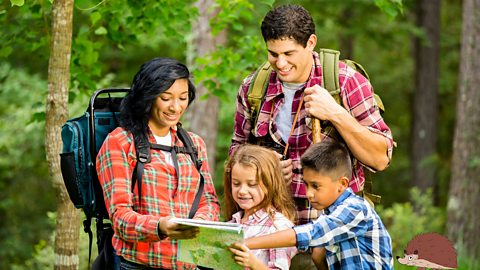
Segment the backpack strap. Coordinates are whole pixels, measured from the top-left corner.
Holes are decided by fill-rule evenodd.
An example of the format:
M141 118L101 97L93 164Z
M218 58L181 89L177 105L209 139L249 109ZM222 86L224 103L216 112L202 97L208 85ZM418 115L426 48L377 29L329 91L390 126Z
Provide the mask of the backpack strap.
M256 126L258 117L262 101L268 86L270 76L272 69L270 64L267 60L259 67L255 73L253 80L250 84L247 94L247 99L250 106L250 112L252 121L252 126L255 130Z
M200 177L199 189L195 196L192 206L189 212L189 218L193 218L198 208L204 188L204 176L200 173L200 169L203 163L198 158L198 153L187 131L182 128L181 123L177 123L177 135L184 145L184 147L170 146L156 144L152 144L144 139L143 140L138 136L134 136L135 146L137 154L137 161L132 178L132 193L137 180L139 203L141 200L141 180L143 176L144 166L145 164L150 162L150 150L153 149L170 152L172 154L172 158L177 175L179 175L179 170L177 153L184 153L189 154L195 167L199 171Z
M204 188L204 177L200 171L202 163L198 158L198 154L197 150L194 146L193 142L189 135L187 131L183 129L181 123L177 123L177 135L183 143L185 147L200 175L199 189L195 196L192 206L189 212L189 218L193 218L198 208L200 201Z
M368 74L361 64L349 59L343 59L345 60L340 60L349 66L353 68L360 73L368 80L370 81L369 75ZM385 112L385 108L383 102L381 98L378 94L374 93L373 93L376 104L379 109L381 114L382 114Z
M338 104L342 105L340 96L339 77L339 67L338 65L340 52L335 50L327 49L321 49L319 51L320 61L322 65L322 75L323 73L322 85L334 98ZM364 189L356 194L365 198L373 205L373 203L380 203L381 196L372 193L372 182L365 179ZM361 65L354 61L350 60L341 60L346 64L354 69L360 73L369 81L369 77L365 70ZM382 112L384 111L383 103L378 95L374 94L374 97L377 104ZM356 167L354 163L354 167Z
M338 64L340 53L341 52L334 50L321 48L319 51L320 62L322 66L322 87L328 90L329 92L334 98L338 104L341 104L340 94L339 77L339 69Z
M141 135L133 133L134 140L137 156L137 160L132 177L132 184L131 188L133 193L135 184L137 181L138 191L138 198L139 196L138 203L139 201L137 212L141 207L141 201L142 193L141 195L142 187L142 180L144 169L145 164L150 162L150 145L148 141L148 137L142 133Z

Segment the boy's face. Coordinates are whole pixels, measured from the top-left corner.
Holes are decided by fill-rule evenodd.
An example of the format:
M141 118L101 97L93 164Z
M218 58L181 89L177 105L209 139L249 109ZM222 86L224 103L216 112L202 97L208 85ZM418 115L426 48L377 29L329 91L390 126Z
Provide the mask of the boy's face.
M308 80L313 64L312 52L314 49L316 42L316 35L311 35L305 48L292 38L286 38L274 40L270 40L266 42L268 53L268 60L273 68L277 73L280 80L287 83L303 83Z
M348 179L344 177L337 179L333 179L326 175L309 168L303 168L303 179L306 185L307 189L306 195L312 207L318 210L322 210L328 207L335 202L338 198L348 186Z

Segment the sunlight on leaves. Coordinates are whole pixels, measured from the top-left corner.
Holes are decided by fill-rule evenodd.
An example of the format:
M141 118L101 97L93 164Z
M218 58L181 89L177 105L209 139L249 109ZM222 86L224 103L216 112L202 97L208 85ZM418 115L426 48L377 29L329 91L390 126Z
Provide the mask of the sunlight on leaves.
M20 7L24 5L24 0L10 0L12 8L14 6L20 6Z

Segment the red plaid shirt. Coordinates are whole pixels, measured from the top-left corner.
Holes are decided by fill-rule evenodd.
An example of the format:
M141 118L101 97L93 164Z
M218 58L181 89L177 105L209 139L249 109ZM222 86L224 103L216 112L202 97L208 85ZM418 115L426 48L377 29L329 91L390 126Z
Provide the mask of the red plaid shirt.
M343 62L339 62L339 73L340 95L343 107L362 125L366 127L371 131L385 136L388 146L387 156L391 158L393 146L393 140L391 132L381 116L373 95L373 88L367 79ZM255 137L262 137L270 135L274 141L285 147L274 120L284 102L282 83L274 70L269 79L268 87L260 109L257 124L253 132ZM306 188L302 180L300 157L312 143L310 118L302 105L293 133L288 140L289 146L289 157L293 162L294 175L291 186L294 197L306 198ZM246 142L252 130L252 124L247 94L249 86L253 81L253 73L244 79L237 96L234 131L229 152L230 156L236 147ZM304 89L316 84L321 85L322 81L322 69L318 54L313 51L314 65L308 80L303 88L295 93L292 108L292 120L295 115ZM362 191L365 180L363 169L364 165L359 162L355 162L356 166L350 181L350 186L354 192ZM328 140L332 138L322 129L322 137Z
M138 210L138 188L137 184L133 194L131 191L131 178L136 162L136 153L132 134L122 128L118 128L109 134L99 152L97 159L97 170L99 179L103 189L106 206L113 224L115 234L113 238L113 246L117 253L127 260L152 267L159 267L169 269L194 269L193 265L176 261L177 241L169 239L160 240L157 229L160 217L171 216L182 218L187 218L199 185L200 175L188 154L178 153L179 178L176 174L174 166L167 164L162 151L151 149L151 162L145 165L142 183L142 196L141 200L142 208ZM188 132L198 152L198 157L203 163L200 172L204 177L204 192L194 218L201 218L207 220L219 220L219 205L209 170L205 144L198 135ZM183 144L176 135L176 130L171 129L173 144L182 148ZM152 132L149 137L150 142L155 143Z

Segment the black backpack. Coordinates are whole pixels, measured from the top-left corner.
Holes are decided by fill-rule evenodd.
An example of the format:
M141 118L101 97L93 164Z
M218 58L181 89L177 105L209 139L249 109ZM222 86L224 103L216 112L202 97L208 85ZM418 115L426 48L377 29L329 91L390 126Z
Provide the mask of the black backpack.
M90 264L93 235L91 228L91 220L95 217L96 225L98 255L93 264L93 269L113 269L113 249L111 241L114 234L105 204L102 189L96 171L96 156L106 137L109 133L119 126L119 110L121 102L128 88L109 88L96 91L91 97L87 110L82 116L70 119L62 126L62 133L63 149L60 155L61 171L66 188L71 200L75 207L83 210L86 218L83 222L84 230L89 236L89 266ZM198 153L188 133L178 123L177 128L177 134L185 147L174 147L155 144L150 144L145 136L133 134L137 156L137 162L132 177L132 193L136 183L138 185L139 197L141 199L141 187L144 165L150 161L150 148L172 152L172 157L176 157L176 153L184 153L190 156L198 171L203 164L198 158ZM199 192L196 195L191 209L189 213L189 218L193 217L197 209L204 187L204 179L201 173ZM178 164L174 158L175 167L178 172Z

